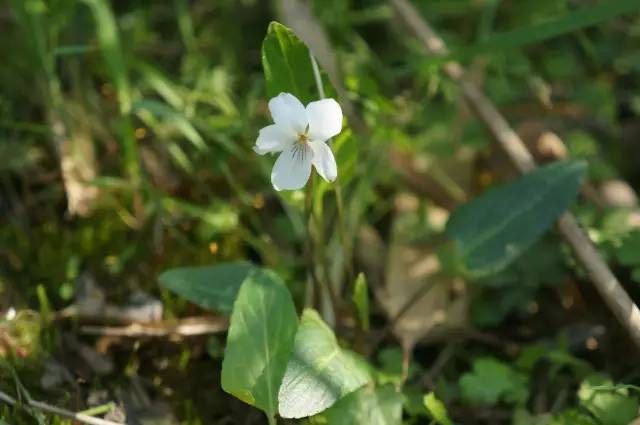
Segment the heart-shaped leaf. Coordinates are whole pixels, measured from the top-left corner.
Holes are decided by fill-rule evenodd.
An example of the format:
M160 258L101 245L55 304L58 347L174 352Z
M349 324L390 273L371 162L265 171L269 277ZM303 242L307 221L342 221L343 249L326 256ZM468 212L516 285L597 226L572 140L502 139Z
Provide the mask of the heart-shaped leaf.
M289 290L276 274L268 270L256 269L246 278L239 291L232 312L222 368L222 388L239 399L264 411L269 417L273 417L277 410L278 391L292 351L298 323L296 312Z
M403 395L395 390L391 385L378 388L365 387L346 396L325 413L326 421L327 425L347 425L356 424L379 425L400 425L402 422L402 410L404 399Z
M303 313L296 337L293 353L287 367L278 396L279 402L279 412L282 417L289 418L301 418L316 414L328 408L341 398L365 384L370 379L367 370L350 354L340 348L332 331L322 320L316 311L308 309Z

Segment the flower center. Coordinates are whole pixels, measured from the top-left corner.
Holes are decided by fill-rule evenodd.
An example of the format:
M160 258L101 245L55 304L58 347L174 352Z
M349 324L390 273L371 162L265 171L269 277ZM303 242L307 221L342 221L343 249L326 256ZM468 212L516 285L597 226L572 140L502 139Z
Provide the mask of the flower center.
M299 134L298 137L297 142L300 144L304 144L308 142L309 140L309 139L306 133L302 133L304 134Z
M298 144L302 145L306 144L310 140L308 136L309 128L309 126L308 123L303 133L298 134L298 138L297 140Z
M297 139L297 143L293 146L292 155L293 158L299 160L304 160L309 152L310 148L307 143L311 141L308 135L309 129L308 123L303 133L299 133Z

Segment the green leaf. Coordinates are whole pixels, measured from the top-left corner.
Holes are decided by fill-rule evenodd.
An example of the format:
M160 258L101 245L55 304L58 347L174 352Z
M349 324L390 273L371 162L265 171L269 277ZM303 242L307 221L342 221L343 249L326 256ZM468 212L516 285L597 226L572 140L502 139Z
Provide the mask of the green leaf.
M349 425L356 424L379 425L398 425L402 424L402 406L405 398L395 390L393 386L389 385L375 389L367 386L346 396L325 413L326 421L326 425Z
M515 181L494 189L475 200L459 208L454 212L447 225L447 232L452 236L461 252L464 264L472 275L483 276L498 272L515 260L543 234L569 205L577 195L586 171L586 164L581 161L561 161L538 169L519 178Z
M464 374L460 379L459 382L463 398L473 403L489 405L493 405L500 401L515 403L521 403L525 401L528 395L527 382L527 377L514 370L508 365L493 358L484 357L474 360L472 372Z
M262 61L267 87L267 93L271 98L282 92L288 92L299 98L305 104L318 98L309 50L306 46L295 34L292 30L277 22L271 22L262 45Z
M578 397L584 407L588 410L604 425L625 425L630 423L637 415L639 405L638 398L630 395L628 389L624 387L617 387L613 385L612 381L598 375L594 375L583 381L578 391Z
M341 398L365 384L369 379L367 371L350 355L339 347L335 336L332 331L322 320L316 311L308 309L303 313L296 337L293 353L287 367L278 396L279 402L279 414L285 418L301 418L316 414L328 408Z
M539 42L588 27L613 18L619 15L633 12L638 10L638 0L608 0L573 11L562 16L555 17L544 22L528 26L524 26L512 31L496 34L482 43L453 53L447 60L454 58L471 57L481 53L490 52L503 52L508 49L519 48L526 45Z
M604 425L598 422L589 415L577 409L570 409L563 412L558 416L554 418L550 425Z
M91 10L96 23L97 38L107 67L115 86L121 114L125 115L129 113L131 109L131 99L130 86L118 32L116 21L108 1L104 0L84 0Z
M429 414L438 424L443 425L451 425L453 424L451 420L448 416L445 405L437 398L433 392L431 392L424 396L424 404Z
M133 124L129 115L132 107L132 97L127 68L122 49L115 17L111 9L110 2L106 0L82 0L89 6L94 18L97 38L107 70L115 88L118 100L119 110L122 120L120 127L120 137L123 148L124 163L129 175L132 186L137 187L142 180L137 142L133 135Z
M181 113L164 103L150 99L143 99L134 103L133 110L145 122L145 114L150 114L159 123L173 127L174 130L182 134L188 140L192 143L194 147L201 151L207 150L207 145L198 131L188 119ZM157 127L159 126L147 121L148 125Z
M512 425L550 425L553 418L551 414L549 413L534 415L529 413L526 409L522 408L516 408L513 414L513 418Z
M359 273L355 281L352 299L356 307L359 319L363 329L368 332L369 326L369 308L368 287L366 279L363 273Z
M617 258L619 262L623 265L628 266L635 266L640 265L640 232L636 231L632 231L627 237L623 239L621 246L617 248L616 253Z
M244 280L255 267L249 263L243 262L236 262L211 266L187 267L172 269L161 274L158 279L161 286L170 290L180 296L204 308L224 313L230 313L239 290Z
M293 346L297 328L297 316L289 290L281 279L272 271L256 269L246 278L239 291L232 313L222 368L222 388L239 399L264 411L269 417L273 417L277 411L277 400L278 392Z

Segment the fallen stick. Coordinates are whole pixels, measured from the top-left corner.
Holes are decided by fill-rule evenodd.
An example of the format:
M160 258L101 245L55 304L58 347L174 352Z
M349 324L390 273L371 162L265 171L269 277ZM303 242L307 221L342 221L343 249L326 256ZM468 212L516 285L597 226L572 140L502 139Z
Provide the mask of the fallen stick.
M114 422L79 413L77 413L41 402L33 400L28 400L26 404L35 409L48 413L67 418L86 424L93 425L123 425L122 423ZM19 404L17 400L4 392L0 391L0 401L1 401L13 406Z
M124 326L99 326L85 325L80 327L80 333L92 335L136 338L153 337L185 337L225 332L228 328L228 320L224 318L195 317L182 319L177 322L160 322L152 324L135 323Z
M640 349L640 311L610 269L572 213L564 212L556 223L561 234L571 247L576 257L587 273L590 279L608 306L613 312L621 324L625 327L636 346ZM533 157L521 139L494 105L485 95L477 85L465 77L464 69L454 60L444 65L444 69L449 77L460 84L464 96L470 107L484 123L497 142L520 172L525 173L534 170L537 166ZM448 49L443 41L408 0L389 0L400 18L422 43L429 53L437 55L448 55Z

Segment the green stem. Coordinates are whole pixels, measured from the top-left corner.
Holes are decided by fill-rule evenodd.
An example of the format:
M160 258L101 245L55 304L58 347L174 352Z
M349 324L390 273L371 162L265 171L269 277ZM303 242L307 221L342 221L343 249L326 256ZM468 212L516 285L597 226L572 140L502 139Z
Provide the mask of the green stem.
M344 207L341 185L338 179L334 182L337 210L339 231L344 254L345 266L348 282L353 282L354 277L352 265L350 259L350 252L349 239L347 236L345 220ZM310 57L316 85L318 92L320 98L325 98L325 94L319 67L315 58L310 52ZM326 142L331 144L331 139Z
M277 421L275 417L275 415L271 415L267 414L268 421L268 425L277 425Z
M338 223L341 240L343 247L343 255L345 263L345 267L347 276L347 280L350 284L354 283L354 275L351 258L351 252L350 239L347 234L342 192L340 183L336 181L335 188L336 202L338 219Z
M310 58L312 66L315 82L318 92L319 96L321 99L325 98L325 94L323 85L320 72L319 67L315 58L309 50L309 52Z
M312 284L312 295L311 299L316 300L320 289L320 285L316 274L315 265L313 259L313 246L312 219L313 215L312 206L314 180L314 176L312 175L306 187L304 209L304 220L306 237L304 244L304 255L309 277Z

